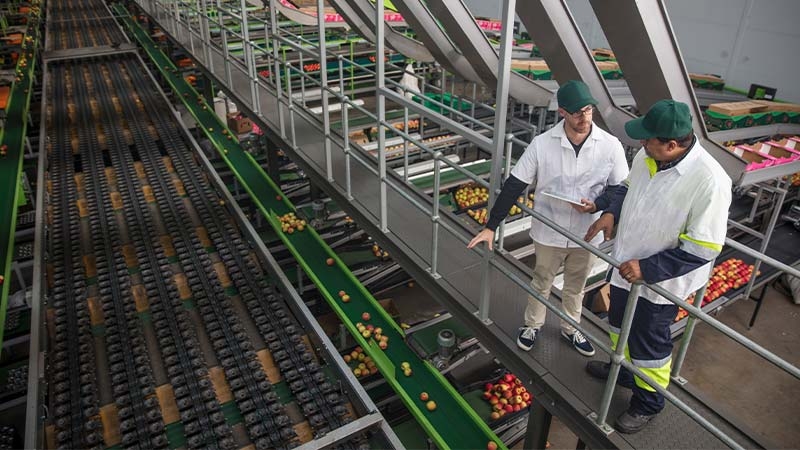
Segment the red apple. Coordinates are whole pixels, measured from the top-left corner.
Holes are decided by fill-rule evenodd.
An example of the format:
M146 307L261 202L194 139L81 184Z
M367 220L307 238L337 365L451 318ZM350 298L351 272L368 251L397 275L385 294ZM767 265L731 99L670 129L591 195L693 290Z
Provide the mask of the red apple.
M341 297L342 297L347 294L346 293L344 290L340 290L338 294L340 298Z
M505 382L510 383L514 381L515 377L513 374L507 373L503 378Z
M419 397L421 401L427 402L429 400L429 396L427 392L422 392Z
M361 316L362 320L367 321L369 321L371 317L371 315L367 312L363 312Z
M491 413L490 418L493 420L498 420L500 417L499 413L495 411Z
M513 406L511 405L505 405L504 410L508 413L510 413L514 411Z
M333 266L335 262L333 258L327 258L326 263L329 266Z
M489 391L485 391L483 394L483 398L487 400L489 400L492 396L491 392Z
M489 441L487 444L487 450L497 450L498 446L497 445L494 441Z

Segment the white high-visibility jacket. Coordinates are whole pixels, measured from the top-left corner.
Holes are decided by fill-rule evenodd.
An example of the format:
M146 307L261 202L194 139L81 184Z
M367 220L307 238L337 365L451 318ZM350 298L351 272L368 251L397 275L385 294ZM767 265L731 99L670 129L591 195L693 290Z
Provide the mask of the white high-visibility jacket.
M551 129L533 139L512 171L512 175L522 181L529 184L536 180L534 209L582 238L592 223L599 217L600 213L591 214L578 212L567 202L542 195L542 191L561 194L574 199L586 198L593 201L610 185L618 185L628 177L628 168L623 148L618 139L595 125L576 157L573 147L567 138L563 119ZM533 218L530 235L534 241L550 246L563 248L580 246ZM602 242L602 237L598 236L591 242L596 245Z
M686 157L671 169L656 171L656 163L642 148L636 155L627 181L628 191L624 201L617 229L616 240L612 256L620 262L646 258L664 250L678 247L689 253L708 260L715 258L721 250L726 238L728 212L731 201L731 179L715 159L696 141ZM708 281L712 267L710 262L684 275L663 281L657 284L683 300ZM670 301L643 286L640 295L657 304L670 304ZM626 289L631 285L621 277L618 270L614 268L611 280L612 285Z

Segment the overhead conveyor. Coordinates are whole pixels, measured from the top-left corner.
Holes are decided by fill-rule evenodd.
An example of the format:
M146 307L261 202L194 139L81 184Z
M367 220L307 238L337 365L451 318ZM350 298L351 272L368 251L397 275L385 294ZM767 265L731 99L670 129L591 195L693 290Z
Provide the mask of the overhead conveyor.
M592 94L598 101L599 122L605 125L608 130L626 144L637 147L639 142L628 138L624 130L624 123L635 117L620 107L626 105L617 103L612 95L607 82L603 78L588 47L583 38L573 16L565 2L551 1L519 1L516 5L517 13L548 64L555 79L561 82L573 79L582 80L590 87Z
M496 86L500 66L497 52L462 0L426 0L427 7L435 18L439 20L444 30L474 69L485 85L490 86ZM553 97L554 92L544 87L539 83L512 70L509 81L509 95L521 103L536 106L546 106ZM421 2L424 0L401 0L397 3Z
M699 106L673 31L664 2L655 0L643 1L617 1L612 4L601 0L591 0L590 3L605 34L616 55L631 91L636 100L640 111L646 111L653 104L662 98L671 98L688 104L692 111L694 131L701 140L703 145L724 168L735 184L743 186L777 178L800 171L800 160L753 171L746 171L748 162L712 140L704 124L702 111Z
M366 39L371 42L375 43L375 36L373 32L375 28L375 9L369 0L329 0L333 7L337 9L348 23ZM386 37L387 44L395 50L409 58L419 62L431 62L435 60L424 44L394 29L391 23L387 22L386 27L387 32Z

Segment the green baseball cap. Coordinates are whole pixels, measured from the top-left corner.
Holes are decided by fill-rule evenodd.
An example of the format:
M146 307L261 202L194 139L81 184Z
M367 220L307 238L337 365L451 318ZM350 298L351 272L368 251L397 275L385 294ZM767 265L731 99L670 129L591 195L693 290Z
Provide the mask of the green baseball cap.
M631 138L641 140L659 137L670 139L681 138L688 135L693 130L691 113L687 104L669 99L664 99L655 103L644 116L630 121L625 124L625 131Z
M557 96L558 106L570 113L574 113L588 105L597 105L597 100L593 98L588 87L584 82L577 80L571 80L561 85L557 92Z

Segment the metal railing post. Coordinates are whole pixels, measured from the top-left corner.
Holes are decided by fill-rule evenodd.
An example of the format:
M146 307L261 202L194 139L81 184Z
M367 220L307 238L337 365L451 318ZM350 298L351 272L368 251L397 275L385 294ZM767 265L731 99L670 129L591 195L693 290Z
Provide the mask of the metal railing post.
M343 95L343 89L340 94L342 105L341 112L342 110L342 116L343 132L344 146L343 150L345 158L345 173L346 195L348 200L353 200L352 192L351 169L351 155L349 131L348 118L348 113L349 99ZM341 64L340 67L340 74L341 70Z
M609 374L604 389L596 419L596 424L603 430L610 428L606 423L608 412L616 385L616 381L620 371L621 366L621 362L624 358L624 351L626 347L635 310L641 288L641 284L637 282L632 285L629 294L621 326L620 327L620 333L615 351L611 356L611 365Z
M379 198L380 220L380 228L382 232L388 233L387 213L387 196L386 173L387 168L385 142L385 129L383 125L386 118L385 98L382 92L385 86L385 66L384 55L385 51L384 34L385 23L383 19L384 15L384 5L382 1L375 2L376 12L376 83L378 127L378 142L377 140L379 159Z
M780 215L780 211L787 192L786 189L782 188L779 183L777 190L776 188L773 194L778 196L777 201L775 201L773 196L773 209L759 249L759 253L765 253L775 227L777 220ZM760 258L756 258L753 270L744 293L744 298L750 298L762 261Z
M695 315L690 314L682 336L680 346L672 364L671 378L680 384L685 384L686 380L679 375L683 365L697 322ZM707 289L708 283L706 283L697 290L695 294L695 298L693 304L701 307ZM713 259L710 263L712 270L715 265L716 259Z
M322 103L323 115L323 126L325 137L324 146L327 182L334 182L332 170L331 145L329 98L328 88L327 65L325 15L323 0L317 0L317 11L319 42L320 64L320 78L321 84L320 91Z
M408 183L409 177L409 158L408 139L403 139L403 166L404 168L403 179L405 183ZM404 126L404 132L407 136L409 133L409 127L408 123L409 119L408 110L407 106L404 105L403 109L404 115L403 114ZM435 167L438 167L438 160L435 164ZM405 95L405 89L404 92Z
M278 119L281 137L286 138L285 122L283 112L283 108L281 107L282 99L282 90L280 72L281 74L279 59L279 41L277 35L278 31L276 10L277 6L277 0L270 0L270 7L269 5L271 32L270 36L272 39L272 48L274 67L276 95L277 99Z
M432 226L431 259L430 274L435 278L441 278L437 271L438 263L439 211L439 201L440 179L441 174L440 170L442 153L441 151L436 151L433 156L434 162L434 176L433 194L432 214L431 216ZM407 175L407 166L406 173Z
M503 26L501 34L501 42L499 64L497 81L496 98L497 103L492 144L492 160L490 176L489 201L487 207L493 206L500 187L502 157L505 144L505 133L506 125L513 31L514 15L516 0L503 0ZM489 283L490 260L493 256L493 252L487 251L483 254L481 281L481 292L478 315L481 321L487 323L489 319L490 288Z
M510 176L511 164L511 155L513 144L512 142L513 134L509 133L505 136L504 171L503 180L505 181ZM506 218L500 224L498 230L499 239L498 240L498 249L503 250L504 246L505 230ZM527 197L523 199L523 204L527 201Z
M253 44L250 40L249 33L249 23L246 0L240 0L242 30L243 43L245 52L246 66L250 80L250 86L252 106L252 110L258 115L260 115L260 104L258 90L258 76L256 68Z
M289 63L286 64L285 72L287 88L287 94L289 114L289 123L292 146L293 149L297 148L296 141L296 136L294 118L294 106L293 93L291 77L291 71L292 65Z

